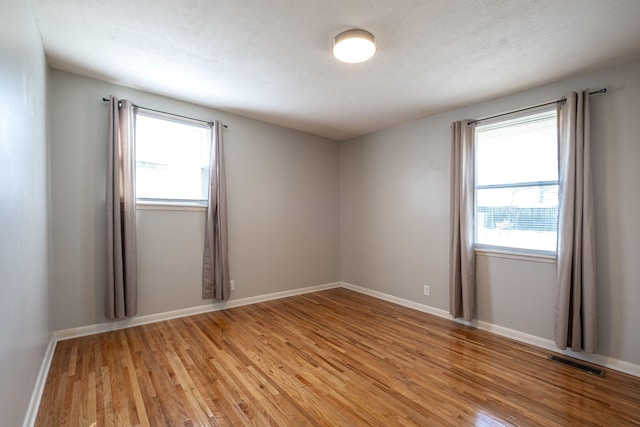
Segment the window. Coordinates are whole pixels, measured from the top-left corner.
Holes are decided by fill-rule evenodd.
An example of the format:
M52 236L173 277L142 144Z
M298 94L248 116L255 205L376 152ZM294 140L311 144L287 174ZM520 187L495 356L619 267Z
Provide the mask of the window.
M558 209L558 166L556 109L549 109L518 117L513 117L477 126L475 134L475 202L474 214L476 247L486 246L550 252L556 252Z
M136 118L136 194L137 202L151 202L173 204L186 204L207 205L208 199L210 150L210 129L207 124L186 120L179 120L159 114L154 114L138 111Z

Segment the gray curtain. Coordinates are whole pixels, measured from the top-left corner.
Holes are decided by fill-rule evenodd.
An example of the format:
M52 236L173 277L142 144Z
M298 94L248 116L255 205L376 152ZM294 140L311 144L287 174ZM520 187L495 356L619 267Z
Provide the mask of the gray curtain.
M559 213L557 255L557 296L555 326L555 344L562 349L569 347L575 351L596 352L596 289L594 221L592 187L589 112L589 90L578 93L573 92L566 96L566 101L558 106L559 152Z
M205 236L203 260L203 270L202 299L227 300L230 296L230 279L228 257L227 215L226 192L226 185L224 161L224 148L222 134L222 124L217 120L213 125L212 136L210 170L209 201L206 215L205 228Z
M475 255L473 246L474 176L474 138L475 124L465 120L452 123L451 190L450 265L450 314L455 318L462 317L466 320L470 320L474 317L476 288Z
M107 278L106 301L106 317L110 319L120 319L133 316L137 313L137 270L135 200L135 116L134 107L129 100L118 101L116 97L111 96L109 102L107 179L106 188L107 224Z

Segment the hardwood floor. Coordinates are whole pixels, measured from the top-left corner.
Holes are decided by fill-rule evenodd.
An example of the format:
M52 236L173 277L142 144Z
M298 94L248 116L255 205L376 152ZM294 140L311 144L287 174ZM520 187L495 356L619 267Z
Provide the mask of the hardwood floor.
M312 426L398 426L409 425L434 426L570 426L609 426L640 425L640 379L609 370L603 379L547 360L549 352L341 288L325 291L58 342L37 418L36 426L241 426L245 425Z

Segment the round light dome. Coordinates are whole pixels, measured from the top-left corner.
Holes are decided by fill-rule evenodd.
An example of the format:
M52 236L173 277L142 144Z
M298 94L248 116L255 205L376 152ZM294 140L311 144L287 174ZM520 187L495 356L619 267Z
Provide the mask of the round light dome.
M365 61L371 58L376 52L375 37L367 31L358 29L353 29L342 32L335 37L332 51L334 56L340 61L348 63L357 63Z

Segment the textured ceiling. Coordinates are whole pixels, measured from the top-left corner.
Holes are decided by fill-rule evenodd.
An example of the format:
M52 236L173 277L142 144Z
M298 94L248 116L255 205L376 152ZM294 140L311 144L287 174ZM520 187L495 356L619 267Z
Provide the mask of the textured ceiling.
M639 58L640 54L640 0L198 0L32 0L49 64L55 68L169 96L338 140L346 139L447 110ZM377 37L378 51L373 60L359 64L343 64L331 57L330 46L334 35L350 28L364 28Z

